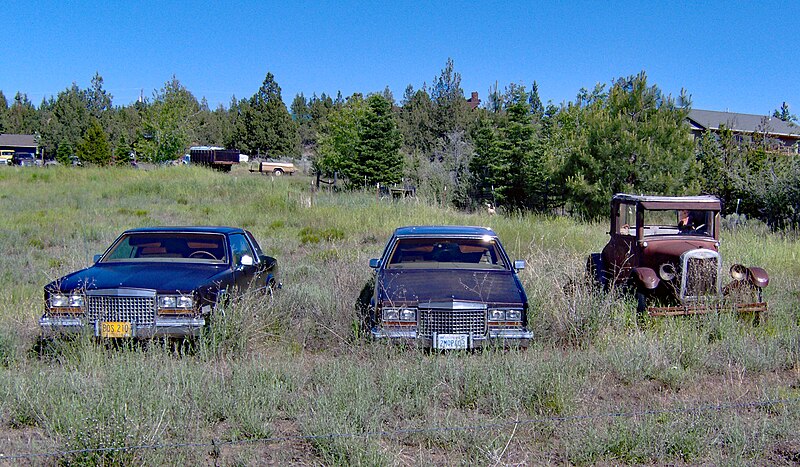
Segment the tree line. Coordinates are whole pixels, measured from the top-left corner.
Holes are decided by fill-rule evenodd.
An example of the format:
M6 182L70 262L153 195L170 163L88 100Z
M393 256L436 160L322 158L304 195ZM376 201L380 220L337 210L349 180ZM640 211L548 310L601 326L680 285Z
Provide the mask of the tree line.
M612 193L621 192L675 195L709 193L722 197L726 213L761 218L774 227L797 227L800 223L800 167L797 156L773 153L767 137L744 141L730 130L704 134L695 141L685 121L692 102L684 90L676 99L649 83L644 72L580 90L572 102L542 104L537 83L510 83L502 89L492 86L483 105L476 107L468 102L451 59L437 76L417 89L409 84L398 103L389 89L369 94L295 96L287 109L275 77L269 72L253 96L210 109L205 98L199 100L174 77L150 97L125 106L114 106L99 74L95 74L86 90L73 85L35 107L23 93L17 93L10 105L0 90L0 133L36 134L45 153L66 164L74 157L92 165L130 164L131 158L156 163L176 160L192 145L214 145L238 149L252 156L309 158L316 173L338 177L350 188L399 184L412 185L427 199L469 210L489 202L508 211L529 210L549 213L558 208L587 218L605 218ZM785 103L773 115L787 121L798 121Z

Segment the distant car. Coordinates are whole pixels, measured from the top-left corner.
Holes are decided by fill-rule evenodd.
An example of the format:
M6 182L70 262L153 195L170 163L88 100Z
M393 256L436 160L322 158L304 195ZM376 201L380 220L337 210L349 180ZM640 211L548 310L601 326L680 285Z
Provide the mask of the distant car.
M257 171L261 173L271 174L275 176L281 176L285 174L292 175L297 172L297 168L293 163L289 162L273 161L262 160L260 161L254 161L250 165L250 172L255 172Z
M18 152L13 155L12 161L13 165L26 166L37 166L37 161L32 153L22 153Z
M524 261L510 261L496 234L489 228L458 226L410 226L396 229L387 244L381 259L370 259L370 267L375 269L374 286L369 300L367 320L371 336L376 340L405 341L435 349L468 349L492 345L527 347L533 334L527 329L528 311L528 299L516 272L524 267Z
M592 253L586 263L587 274L604 288L621 285L633 290L637 298L637 310L640 315L663 316L696 314L720 310L759 313L767 310L767 303L763 301L762 291L769 283L768 273L760 267L733 264L729 269L732 282L722 287L722 258L719 252L721 201L713 196L651 196L624 194L615 194L611 201L610 240L600 253Z
M11 165L12 163L14 152L13 150L0 150L0 165Z
M119 236L105 252L95 258L95 265L70 274L44 286L45 312L38 322L45 335L86 331L102 338L134 338L173 337L182 338L199 336L217 307L223 303L227 295L254 288L269 292L279 286L276 276L277 264L275 259L265 255L253 236L246 230L228 227L153 227L128 230Z

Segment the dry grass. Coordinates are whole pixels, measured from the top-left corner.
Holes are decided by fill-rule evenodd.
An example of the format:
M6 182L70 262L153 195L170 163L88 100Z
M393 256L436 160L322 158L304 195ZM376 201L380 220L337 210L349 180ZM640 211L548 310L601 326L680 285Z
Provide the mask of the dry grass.
M800 457L798 398L800 383L799 243L790 237L746 229L725 234L723 258L766 267L773 279L766 296L772 306L768 322L756 327L728 315L653 321L638 327L633 318L634 302L627 296L598 292L583 280L584 257L604 244L606 227L562 218L484 216L434 208L423 200L377 201L372 193L316 194L308 208L307 178L297 177L269 178L241 172L218 174L189 166L146 171L119 169L0 169L0 199L4 204L4 222L0 239L0 272L6 285L0 295L0 430L2 454L168 443L217 443L213 446L80 453L33 461L98 464L454 464L571 464L788 464ZM43 284L85 264L125 228L160 224L222 224L248 227L279 262L283 288L273 301L257 294L233 302L210 334L190 350L162 344L110 347L81 338L49 346L43 354L34 353ZM529 262L521 277L531 300L531 327L537 339L527 351L488 351L472 353L432 353L367 342L359 334L355 300L370 275L367 259L378 256L388 235L399 225L435 223L487 225L497 230L511 256ZM794 403L693 412L683 408L777 399ZM537 420L515 426L514 420Z

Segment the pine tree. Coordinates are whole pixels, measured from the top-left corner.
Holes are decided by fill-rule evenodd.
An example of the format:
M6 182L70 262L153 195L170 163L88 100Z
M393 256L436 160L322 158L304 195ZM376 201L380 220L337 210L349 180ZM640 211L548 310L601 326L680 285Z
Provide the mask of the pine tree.
M78 148L78 157L82 162L100 165L108 165L111 161L111 151L106 134L103 130L99 122L95 119L87 130Z
M367 184L371 185L377 183L386 184L397 183L401 181L403 173L403 158L400 152L400 148L402 144L402 136L397 127L392 111L392 105L383 95L375 94L367 98L367 112L360 128L359 134L360 144L357 150L356 158L345 162L344 167L344 174L350 179L351 183L357 183L365 179Z
M243 147L252 153L275 156L294 155L298 154L299 139L296 127L281 97L281 90L272 73L267 73L264 81L258 91L249 99L249 105L243 108L241 121L237 123L237 139L242 143Z

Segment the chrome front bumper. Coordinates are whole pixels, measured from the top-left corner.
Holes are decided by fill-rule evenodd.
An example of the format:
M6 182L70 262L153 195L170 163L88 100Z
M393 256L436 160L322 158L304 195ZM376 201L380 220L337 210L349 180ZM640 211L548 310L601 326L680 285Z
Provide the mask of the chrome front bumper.
M205 317L159 317L154 325L137 327L133 322L131 326L131 338L144 339L163 337L185 338L190 337L199 337L206 324ZM39 325L44 335L70 334L82 332L86 329L91 329L94 336L100 337L99 322L89 323L79 318L69 317L58 317L42 316L39 321Z
M498 329L494 330L490 328L487 335L474 335L470 337L470 348L476 348L496 346L515 347L527 347L533 337L533 333L524 329ZM405 342L411 345L427 348L433 348L433 339L429 337L419 336L416 330L385 329L377 326L372 328L370 332L371 336L374 340L383 340Z

